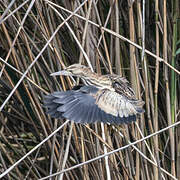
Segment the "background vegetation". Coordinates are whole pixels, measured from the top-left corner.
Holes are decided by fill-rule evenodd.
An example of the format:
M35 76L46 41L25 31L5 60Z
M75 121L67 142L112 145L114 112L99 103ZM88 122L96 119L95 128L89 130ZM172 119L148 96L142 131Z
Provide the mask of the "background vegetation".
M52 177L52 179L132 179L152 180L167 179L180 179L180 123L179 119L180 113L179 102L180 104L179 53L180 35L179 31L180 27L179 19L180 17L179 0L140 1L128 0L69 0L63 1L31 0L0 0L0 7L0 126L0 173L6 172L5 177L2 173L3 179L35 179L48 178L49 175L66 170L66 172ZM57 71L71 64L79 62L91 66L96 72L104 74L113 73L125 76L130 82L138 98L142 98L145 102L145 113L133 124L116 127L102 124L86 125L73 124L63 119L52 119L46 114L46 110L43 106L43 96L56 90L68 90L76 83L74 79L63 77L51 77L50 73ZM57 127L61 128L52 138L48 137ZM120 149L105 157L100 156L119 148ZM141 142L129 146L128 143L143 139ZM157 136L143 138L153 133ZM100 158L89 163L88 163L92 158ZM70 170L74 165L78 166ZM49 140L44 142L45 137ZM174 128L169 128L173 124ZM161 133L156 133L161 129Z

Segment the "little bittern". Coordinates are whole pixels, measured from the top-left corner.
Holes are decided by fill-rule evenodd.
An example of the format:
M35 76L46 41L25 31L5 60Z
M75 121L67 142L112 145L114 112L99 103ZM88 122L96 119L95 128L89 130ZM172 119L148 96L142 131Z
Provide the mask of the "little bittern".
M81 86L76 86L74 89L63 92L61 91L55 92L49 95L45 96L44 104L48 109L47 113L54 118L66 118L73 121L77 123L88 123L101 122L113 124L129 123L136 120L136 115L144 112L143 108L144 102L136 99L133 89L129 85L127 80L123 77L114 74L106 75L100 75L91 71L88 67L78 64L73 64L65 69L65 70L53 73L52 76L56 75L73 76L78 77L82 79L85 85Z

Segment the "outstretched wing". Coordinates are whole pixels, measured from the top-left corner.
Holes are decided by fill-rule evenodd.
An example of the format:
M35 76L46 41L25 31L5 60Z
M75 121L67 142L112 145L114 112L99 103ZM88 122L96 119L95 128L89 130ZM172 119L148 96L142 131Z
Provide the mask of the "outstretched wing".
M66 118L73 121L77 123L88 123L101 122L115 124L128 123L136 120L136 114L143 112L142 105L139 105L139 101L128 101L125 96L118 95L118 93L107 90L100 90L92 86L84 86L77 90L72 90L64 92L55 92L45 97L44 104L48 109L48 113L51 117L58 118Z

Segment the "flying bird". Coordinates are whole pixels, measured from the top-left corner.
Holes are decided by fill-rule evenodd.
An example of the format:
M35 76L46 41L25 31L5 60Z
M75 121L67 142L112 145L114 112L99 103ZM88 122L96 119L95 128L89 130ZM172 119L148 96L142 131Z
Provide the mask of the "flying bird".
M119 124L128 123L136 121L136 116L144 112L143 108L144 102L135 98L135 94L133 90L129 85L128 81L125 78L115 74L101 75L91 71L90 68L80 64L74 64L61 71L50 74L53 76L61 75L68 76L73 76L81 78L84 84L84 85L75 86L72 90L64 91L58 91L48 95L44 99L44 104L48 109L47 114L54 118L66 118L77 123L88 123L101 122L113 124Z

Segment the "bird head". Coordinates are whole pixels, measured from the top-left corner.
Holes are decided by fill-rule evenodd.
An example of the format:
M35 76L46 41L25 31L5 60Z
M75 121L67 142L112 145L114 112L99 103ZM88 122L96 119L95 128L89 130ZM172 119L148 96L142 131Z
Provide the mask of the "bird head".
M61 71L56 72L51 74L51 76L63 75L66 76L73 76L80 77L84 75L85 73L89 68L83 65L79 64L75 64L68 66L68 67Z

